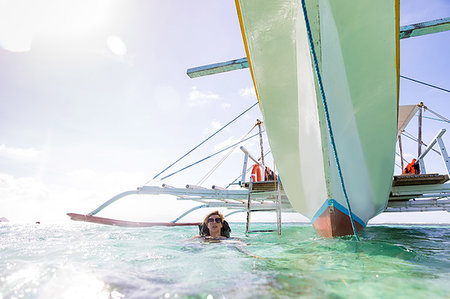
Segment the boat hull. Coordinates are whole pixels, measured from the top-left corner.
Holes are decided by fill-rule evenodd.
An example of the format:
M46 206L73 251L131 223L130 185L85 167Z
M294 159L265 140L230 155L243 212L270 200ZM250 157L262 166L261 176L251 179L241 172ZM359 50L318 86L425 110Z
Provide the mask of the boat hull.
M248 58L269 141L284 188L293 207L311 220L318 233L327 237L352 234L348 210L352 210L358 229L362 229L371 218L383 211L387 204L393 173L397 124L398 40L396 18L396 1L345 0L341 1L319 0L305 1L309 17L304 16L301 1L236 0L236 4ZM310 25L313 42L318 59L316 65L312 59L306 23ZM318 73L322 79L324 93L320 92ZM329 115L325 114L324 103L327 103ZM330 142L334 138L335 148Z
M336 237L354 234L353 229L349 215L348 210L344 207L330 201L325 204L318 212L317 217L313 219L313 226L319 235L325 237ZM353 223L356 231L358 232L362 231L365 226L365 223L355 215L353 215Z

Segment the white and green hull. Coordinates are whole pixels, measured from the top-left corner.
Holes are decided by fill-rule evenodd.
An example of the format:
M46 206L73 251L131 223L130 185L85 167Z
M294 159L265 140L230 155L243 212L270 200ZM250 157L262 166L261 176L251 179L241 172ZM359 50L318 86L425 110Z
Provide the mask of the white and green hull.
M398 76L398 23L398 3L393 0L312 0L306 2L309 22L329 112L329 119L333 133L344 182L352 212L358 228L364 227L369 219L383 211L387 203L392 181L395 153L397 120ZM334 152L330 142L329 130L311 52L301 0L236 0L237 7L247 53L271 148L284 188L293 207L311 220L319 233L325 236L343 235L349 233L348 205L343 193Z

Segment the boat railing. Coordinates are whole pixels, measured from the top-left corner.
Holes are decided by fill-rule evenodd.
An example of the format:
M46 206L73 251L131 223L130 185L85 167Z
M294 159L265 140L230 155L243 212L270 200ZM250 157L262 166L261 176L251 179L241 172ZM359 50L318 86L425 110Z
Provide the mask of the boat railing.
M425 157L431 150L436 143L439 145L439 150L444 164L447 170L447 175L450 175L450 159L444 143L442 139L442 137L446 131L445 129L441 129L429 144L425 151L419 156L416 163L419 163L420 167L420 173L426 173L425 166L426 165L422 162Z

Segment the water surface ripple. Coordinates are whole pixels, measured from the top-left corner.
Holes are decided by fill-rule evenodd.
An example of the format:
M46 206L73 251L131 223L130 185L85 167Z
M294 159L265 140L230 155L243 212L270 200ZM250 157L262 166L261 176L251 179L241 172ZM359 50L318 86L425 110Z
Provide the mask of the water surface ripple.
M245 224L232 224L233 236L239 238L243 244L234 240L217 243L189 239L197 233L196 227L181 227L125 228L79 223L63 225L32 225L0 224L0 298L155 298L394 298L447 298L450 293L450 226L370 226L361 234L362 242L358 243L351 237L328 239L318 237L310 225L288 224L283 226L283 233L280 237L275 233L244 234ZM252 229L273 228L274 224L253 224Z

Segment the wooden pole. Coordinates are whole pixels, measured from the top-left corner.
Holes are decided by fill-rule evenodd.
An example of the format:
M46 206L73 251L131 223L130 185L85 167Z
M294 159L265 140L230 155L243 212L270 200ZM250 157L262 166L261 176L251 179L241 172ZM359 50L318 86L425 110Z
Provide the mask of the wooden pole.
M263 142L262 131L261 127L262 121L261 122L258 118L257 120L257 123L259 131L260 142L261 156L261 163L263 166L263 168L265 168L264 157ZM262 170L265 171L265 169Z
M402 169L401 173L403 173L404 167L403 155L402 148L401 134L399 134L398 139L399 147L401 162L401 171Z

